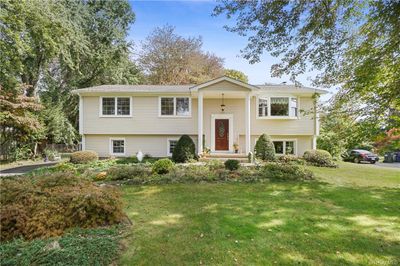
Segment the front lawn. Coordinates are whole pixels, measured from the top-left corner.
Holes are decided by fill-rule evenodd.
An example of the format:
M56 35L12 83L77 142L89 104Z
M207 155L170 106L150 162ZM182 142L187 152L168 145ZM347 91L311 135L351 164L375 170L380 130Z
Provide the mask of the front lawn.
M126 185L122 188L126 205L125 211L133 222L131 235L124 240L125 250L120 260L122 265L169 265L220 264L224 265L269 264L343 265L347 264L378 265L400 265L400 190L395 188L340 186L312 181L305 183L295 182L240 184L190 184L147 186L138 187ZM349 169L353 165L342 165L339 169L316 168L317 175L331 180L361 179ZM367 167L366 173L374 172L376 183L385 180L395 186L400 184L400 178L391 170L378 168L374 171ZM374 177L368 174L370 185ZM355 166L364 173L364 168ZM350 184L356 181L350 181L343 184Z

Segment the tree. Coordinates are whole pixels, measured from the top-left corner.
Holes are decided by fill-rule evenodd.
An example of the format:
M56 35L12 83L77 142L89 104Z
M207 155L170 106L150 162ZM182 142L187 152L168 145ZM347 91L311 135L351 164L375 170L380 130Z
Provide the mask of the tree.
M399 121L398 117L400 110L400 47L399 43L400 29L400 1L358 1L354 0L348 1L235 1L223 0L214 10L214 15L226 14L228 18L236 18L236 25L232 27L225 27L229 30L248 37L248 44L241 54L252 63L259 62L261 54L265 51L276 57L281 58L280 62L272 66L271 70L272 76L279 77L285 74L291 75L293 81L299 75L311 70L321 72L314 81L314 85L327 86L339 85L340 89L334 100L342 105L349 103L347 112L351 112L361 120L370 123L378 123L381 128L399 127Z
M203 40L199 37L193 37L185 38L174 33L175 28L167 25L160 28L158 27L148 36L141 46L141 51L139 57L140 64L145 72L148 83L155 84L197 84L217 77L223 75L223 59L201 50Z
M248 83L248 79L247 75L246 75L242 72L237 70L231 69L225 69L224 75L234 79L239 80L243 82Z
M182 135L178 141L175 148L174 148L172 156L173 161L177 163L184 163L197 158L195 150L195 145L192 139L192 138L187 135Z

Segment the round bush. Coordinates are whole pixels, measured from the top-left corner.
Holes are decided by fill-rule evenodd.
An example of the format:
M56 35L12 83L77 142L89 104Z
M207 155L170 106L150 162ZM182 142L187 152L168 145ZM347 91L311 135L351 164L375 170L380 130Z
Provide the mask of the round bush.
M327 167L337 167L331 155L328 151L322 150L309 150L305 152L303 156L304 160L311 164L316 166Z
M189 161L190 160L197 159L195 147L195 145L192 139L188 135L185 135L181 136L177 143L172 155L172 160L177 163L184 163Z
M161 159L155 162L152 167L152 171L155 173L160 174L165 174L170 172L174 167L174 163L169 159L165 158L166 159Z
M232 171L239 169L240 165L240 162L238 160L230 159L226 161L225 162L224 164L226 169Z
M270 138L267 134L262 134L259 138L256 143L255 148L255 154L256 158L258 158L264 161L274 161L275 159L275 149L273 143Z
M96 161L98 160L98 155L95 151L91 151L87 150L88 151L79 151L72 153L70 158L70 162L76 164L84 164Z

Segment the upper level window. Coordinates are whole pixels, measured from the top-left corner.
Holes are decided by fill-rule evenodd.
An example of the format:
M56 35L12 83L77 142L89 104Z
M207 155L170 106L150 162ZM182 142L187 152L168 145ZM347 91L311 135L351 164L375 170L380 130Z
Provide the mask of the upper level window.
M258 111L259 116L262 117L268 116L268 99L266 98L259 98L259 102Z
M258 117L298 117L298 101L296 97L288 97L262 97L258 98Z
M130 116L131 114L131 98L129 97L102 97L101 100L101 115L106 116Z
M160 100L160 112L159 112L161 116L170 116L187 117L191 115L191 101L189 97L161 97Z
M271 97L271 116L289 116L289 98L287 97Z

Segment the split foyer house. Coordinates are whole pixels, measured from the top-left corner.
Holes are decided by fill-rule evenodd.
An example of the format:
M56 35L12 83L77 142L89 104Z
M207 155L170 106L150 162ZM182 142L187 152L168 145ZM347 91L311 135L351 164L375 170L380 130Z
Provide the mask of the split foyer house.
M292 154L300 156L307 150L316 148L316 138L319 132L318 115L315 111L315 101L313 95L327 93L323 90L284 84L274 85L252 85L226 77L222 77L197 85L105 85L75 90L80 97L79 110L79 132L82 136L82 150L95 150L101 156L133 156L140 150L144 153L157 157L170 156L179 138L184 134L189 135L195 142L199 154L207 147L213 153L233 153L237 144L240 154L247 154L254 149L257 138L264 133L271 136L277 154Z

